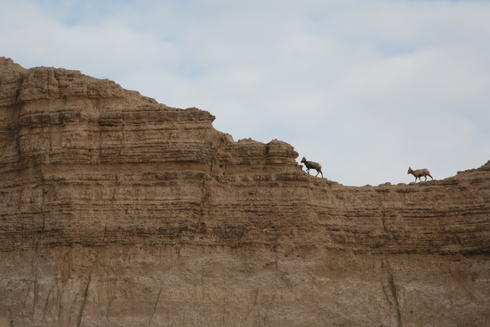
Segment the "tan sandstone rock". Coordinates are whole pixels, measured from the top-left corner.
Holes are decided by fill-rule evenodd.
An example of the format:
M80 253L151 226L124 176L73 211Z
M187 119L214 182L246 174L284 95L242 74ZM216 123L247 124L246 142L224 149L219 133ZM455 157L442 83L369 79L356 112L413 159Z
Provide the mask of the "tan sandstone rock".
M266 144L248 139L235 142L231 136L213 129L214 115L196 108L180 109L169 107L109 81L88 77L76 71L44 67L25 69L5 58L0 58L0 326L377 326L486 326L490 319L490 161L478 169L468 170L448 179L412 184L349 187L307 175L296 162L297 154L291 145L275 140Z

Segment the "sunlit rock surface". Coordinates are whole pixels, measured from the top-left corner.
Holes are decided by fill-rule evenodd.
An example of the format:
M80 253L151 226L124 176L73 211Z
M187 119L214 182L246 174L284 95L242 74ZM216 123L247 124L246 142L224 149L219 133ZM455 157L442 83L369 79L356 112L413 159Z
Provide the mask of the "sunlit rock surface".
M347 187L335 182L306 175L296 161L297 154L291 145L275 140L265 144L248 139L237 141L212 127L214 116L195 107L183 110L163 105L134 91L125 90L112 81L92 78L75 71L42 67L25 69L6 58L0 58L0 326L486 326L490 319L490 162L477 169L465 171L445 180L373 187Z

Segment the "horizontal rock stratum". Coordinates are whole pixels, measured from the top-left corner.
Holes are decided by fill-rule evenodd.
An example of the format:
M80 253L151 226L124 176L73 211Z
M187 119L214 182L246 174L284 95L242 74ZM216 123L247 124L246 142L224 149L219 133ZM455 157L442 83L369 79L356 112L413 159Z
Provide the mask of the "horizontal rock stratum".
M275 140L266 144L247 139L235 142L231 136L213 129L214 115L196 108L180 109L163 105L134 91L125 90L112 81L92 78L77 71L42 67L25 69L5 57L0 62L0 326L393 326L486 326L490 319L490 162L447 179L414 184L349 187L305 174L296 160L297 154L291 145Z

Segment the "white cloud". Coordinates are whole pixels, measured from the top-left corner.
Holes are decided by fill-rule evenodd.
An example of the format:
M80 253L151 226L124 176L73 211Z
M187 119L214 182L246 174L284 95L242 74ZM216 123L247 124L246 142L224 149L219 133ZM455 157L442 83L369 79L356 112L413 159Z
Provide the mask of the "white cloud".
M71 2L39 5L34 1L12 2L1 6L6 9L0 13L0 52L25 66L52 65L76 69L97 77L106 77L169 105L182 107L197 106L210 111L217 116L215 127L239 138L252 137L265 142L276 137L291 143L300 154L324 163L327 178L356 185L412 181L405 173L407 167L428 167L440 178L455 174L457 170L479 166L490 158L490 96L487 90L490 83L490 4L477 1L322 1L258 1L236 2L212 0L179 2L146 0L121 2Z

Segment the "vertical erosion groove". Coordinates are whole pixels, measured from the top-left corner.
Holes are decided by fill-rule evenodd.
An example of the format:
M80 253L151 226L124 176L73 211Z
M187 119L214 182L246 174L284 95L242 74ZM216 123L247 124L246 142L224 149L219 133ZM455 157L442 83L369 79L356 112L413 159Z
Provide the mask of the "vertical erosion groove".
M90 272L85 288L83 295L82 302L79 313L77 321L77 327L80 327L82 322L84 312L87 300L89 289L91 283L92 277L92 272Z

